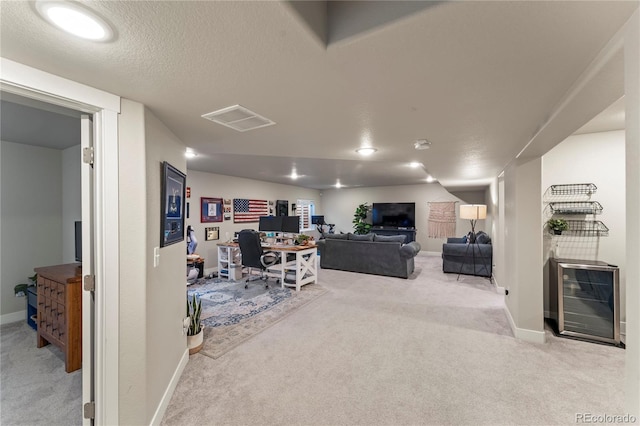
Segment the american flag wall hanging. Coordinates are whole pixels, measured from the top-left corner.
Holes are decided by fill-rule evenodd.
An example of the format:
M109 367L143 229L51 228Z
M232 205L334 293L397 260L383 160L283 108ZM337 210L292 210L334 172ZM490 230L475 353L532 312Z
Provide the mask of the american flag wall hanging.
M264 200L242 199L233 199L234 223L254 222L258 222L260 216L267 216L269 212L268 205L268 201Z

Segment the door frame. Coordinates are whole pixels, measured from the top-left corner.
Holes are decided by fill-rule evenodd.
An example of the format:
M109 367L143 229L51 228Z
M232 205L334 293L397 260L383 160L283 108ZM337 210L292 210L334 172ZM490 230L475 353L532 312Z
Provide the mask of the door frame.
M92 424L99 425L118 424L119 344L119 249L118 160L118 115L120 111L120 97L4 58L0 58L0 88L4 91L93 114L94 176L94 217L93 226L95 298L94 361L95 421L84 420L85 425ZM83 360L90 356L84 353L87 346L83 345ZM84 311L86 303L83 308L83 318L87 317ZM86 394L83 388L83 405ZM88 325L83 322L83 332Z

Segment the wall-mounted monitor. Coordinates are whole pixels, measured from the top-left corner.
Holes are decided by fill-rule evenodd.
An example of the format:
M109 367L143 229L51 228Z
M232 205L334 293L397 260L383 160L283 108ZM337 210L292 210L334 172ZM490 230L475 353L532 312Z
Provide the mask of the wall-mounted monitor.
M299 233L300 225L300 216L281 216L282 220L282 225L281 232L286 233Z
M323 215L312 215L311 218L311 223L314 224L319 225L323 225L325 224L324 217Z
M266 232L280 232L282 227L282 220L283 216L259 216L259 231Z
M410 228L415 228L415 203L373 203L372 210L372 225L375 227L387 227Z

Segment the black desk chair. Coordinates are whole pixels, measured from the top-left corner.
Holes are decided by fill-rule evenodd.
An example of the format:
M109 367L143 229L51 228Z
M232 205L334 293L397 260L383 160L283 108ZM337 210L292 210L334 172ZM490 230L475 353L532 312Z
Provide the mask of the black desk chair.
M269 267L279 262L280 257L277 253L268 251L264 252L261 245L260 234L254 230L247 229L240 231L238 238L238 242L241 253L242 261L242 266L249 268L249 275L244 288L248 288L249 281L264 280L265 284L265 288L268 288L267 276L265 272ZM250 280L253 268L260 269L260 276L254 280Z

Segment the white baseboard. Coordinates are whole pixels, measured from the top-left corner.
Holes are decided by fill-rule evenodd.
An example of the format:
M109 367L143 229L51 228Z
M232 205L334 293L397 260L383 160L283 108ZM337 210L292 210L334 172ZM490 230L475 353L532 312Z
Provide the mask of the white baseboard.
M495 275L492 274L492 281L496 287L496 290L498 294L506 294L506 290L505 287L500 286L497 279L496 279Z
M21 321L26 321L26 310L22 310L22 311L15 312L7 314L4 314L0 316L0 324L4 324L16 322Z
M508 319L511 328L516 338L533 343L544 344L546 341L546 337L544 331L538 331L520 328L515 325L515 323L507 306L505 305L504 309Z
M181 376L189 360L189 349L186 348L168 386L167 387L150 423L152 425L160 425Z

